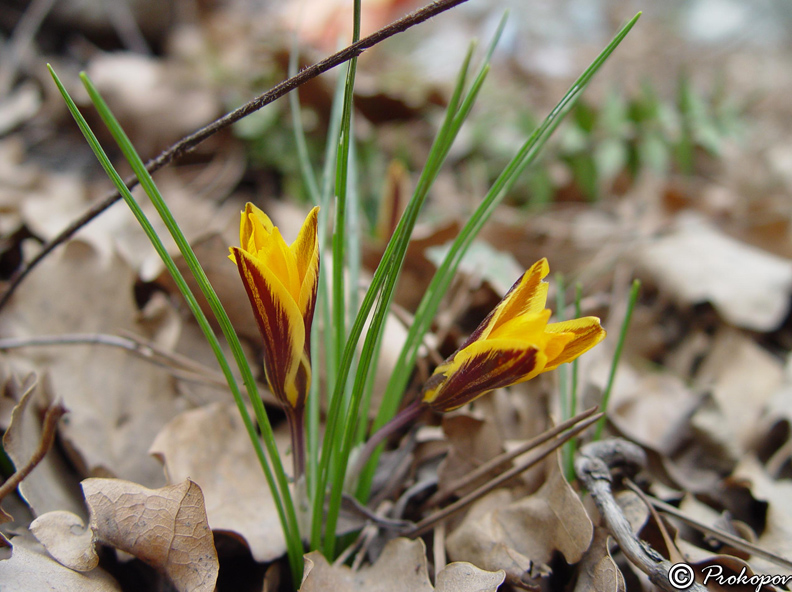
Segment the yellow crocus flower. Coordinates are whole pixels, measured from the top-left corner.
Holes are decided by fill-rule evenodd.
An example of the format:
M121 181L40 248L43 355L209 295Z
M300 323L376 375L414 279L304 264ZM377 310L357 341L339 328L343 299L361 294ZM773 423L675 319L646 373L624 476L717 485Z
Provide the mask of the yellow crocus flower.
M526 381L540 374L554 369L563 363L572 361L601 341L606 334L597 317L588 317L548 324L551 311L545 308L548 286L543 280L549 273L549 265L545 258L533 265L512 287L502 300L458 350L437 367L423 389L423 403L440 412L452 411L494 389Z
M237 266L249 299L264 342L264 364L268 382L273 393L283 405L294 410L302 410L311 383L310 334L316 301L319 266L319 251L317 233L318 207L313 208L306 219L296 239L290 246L286 244L279 230L265 213L253 204L247 203L242 215L240 227L240 247L230 247L230 258Z

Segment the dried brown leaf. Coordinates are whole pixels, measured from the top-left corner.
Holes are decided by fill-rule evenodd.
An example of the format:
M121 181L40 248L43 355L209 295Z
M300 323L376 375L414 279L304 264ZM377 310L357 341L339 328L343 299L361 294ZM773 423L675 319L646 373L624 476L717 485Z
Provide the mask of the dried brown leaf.
M774 480L769 477L764 469L753 456L746 455L735 470L733 476L737 479L749 479L751 483L751 490L755 498L769 502L766 519L766 526L756 542L758 546L783 557L792 558L792 508L789 503L792 498L792 483L788 480ZM749 561L754 568L767 573L781 573L792 575L792 570L782 568L762 558L756 557Z
M352 592L446 592L494 592L504 580L503 572L487 572L467 563L452 563L437 574L437 589L432 586L428 576L425 545L422 540L412 540L398 537L388 542L375 564L356 572L343 565L330 565L321 553L315 551L306 555L306 568L300 592L334 592L341 590Z
M82 518L70 512L62 511L53 511L42 515L31 523L30 530L51 556L64 566L79 572L86 572L95 568L98 564L99 559L94 548L93 539L93 532L85 526Z
M697 376L697 383L700 388L709 388L718 410L713 414L704 409L693 417L693 425L706 430L730 449L735 459L740 459L753 440L757 438L756 429L771 398L782 385L784 374L782 363L774 356L755 343L753 339L735 329L725 328L716 334L711 351L702 364Z
M609 534L605 529L596 527L592 544L577 566L578 577L575 587L575 592L625 592L625 583L623 575L611 557L608 547Z
M86 516L77 481L60 455L51 450L30 474L23 481L17 488L36 516L55 510L65 510L82 516ZM10 382L7 387L18 392L19 401L12 413L10 424L3 438L3 446L17 469L27 464L40 444L42 436L42 422L34 407L37 391L37 378L30 374L21 385Z
M276 508L270 490L236 407L232 405L214 404L183 413L171 421L159 434L152 445L151 452L163 461L169 481L177 482L188 477L200 485L205 499L207 517L212 530L235 532L246 541L255 560L262 562L272 561L285 553L286 546ZM289 434L282 434L287 442Z
M438 489L442 490L446 486L464 476L504 451L501 437L495 424L485 416L479 417L466 413L443 417L443 429L451 445L449 452L438 469ZM479 480L454 493L460 497L468 493L490 478L494 477L503 470L496 470L485 475Z
M559 465L559 458L556 454L551 463L551 471L542 487L534 494L509 503L509 492L496 491L479 501L471 510L463 522L448 538L447 546L449 557L458 561L467 561L489 570L504 569L510 581L524 583L531 580L533 571L540 565L548 563L555 551L561 552L569 564L579 561L592 542L593 526L581 501L564 477Z
M93 475L113 475L150 486L158 486L164 482L160 465L147 454L148 447L161 427L183 407L183 402L174 397L172 380L166 372L121 350L94 345L72 345L31 349L28 355L49 379L45 383L50 400L61 398L69 414L61 423L60 434L83 471ZM9 338L72 333L101 333L125 330L146 335L137 321L138 310L134 297L135 273L117 256L105 257L84 243L73 241L46 258L38 270L22 284L0 319L0 331ZM60 506L48 509L74 509Z
M166 574L179 592L213 592L217 577L218 562L212 534L207 523L203 497L200 487L190 480L174 485L152 490L131 482L115 479L85 479L82 484L91 516L91 526L98 540L137 557Z
M730 238L698 215L688 214L679 218L677 228L671 233L650 243L636 252L637 261L654 276L665 290L669 290L686 305L710 301L727 322L742 328L767 332L778 327L789 310L789 297L792 290L792 262Z
M60 592L120 592L121 588L109 575L100 568L96 568L86 573L81 573L65 567L47 555L36 542L16 536L12 541L13 549L11 558L0 561L0 580L3 592L26 592L50 590Z
M448 565L437 574L436 581L436 592L495 592L505 580L505 572L501 570L496 572L485 571L467 562L455 562Z
M99 90L103 94L114 113L130 132L137 149L142 154L154 152L154 147L168 144L197 129L213 119L219 108L217 100L210 92L184 79L183 69L157 58L129 52L119 53L99 53L89 64L89 74Z
M641 375L634 371L622 388L614 389L609 405L609 418L623 435L635 442L663 453L670 453L679 443L679 436L689 429L690 418L697 404L699 397L686 386L682 380L670 374L653 372ZM624 373L633 372L626 364L621 373L620 378L627 378Z

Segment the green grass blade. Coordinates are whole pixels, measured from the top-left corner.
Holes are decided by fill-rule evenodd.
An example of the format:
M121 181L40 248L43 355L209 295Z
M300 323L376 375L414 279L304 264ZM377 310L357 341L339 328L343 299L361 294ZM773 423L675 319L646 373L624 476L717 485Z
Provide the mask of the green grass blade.
M361 400L371 367L372 357L377 348L376 344L381 337L385 319L389 310L396 284L418 214L423 204L466 114L470 111L475 97L483 81L481 74L460 104L472 52L472 47L461 70L458 84L448 108L444 122L433 145L416 189L386 249L357 317L342 365L339 381L345 382L348 375L348 362L360 336L357 326L361 329L376 299L377 305L362 350L359 368L356 374L350 402L342 428L340 453L333 458L330 472L332 485L331 496L326 519L324 548L327 555L332 556L335 549L335 530L348 461L357 428ZM336 437L337 417L332 423L328 421L328 431Z
M302 574L302 547L296 514L286 475L283 468L270 424L251 371L230 321L190 246L168 208L139 156L98 92L85 74L81 74L81 78L96 108L136 174L144 190L151 200L170 232L210 306L232 351L248 391L249 398L254 409L273 470L278 492L284 506L285 522L285 534L293 576L299 579Z
M283 503L259 438L222 349L207 319L184 278L151 224L110 162L98 141L66 90L52 68L48 65L50 72L70 111L86 139L106 173L118 190L141 226L171 275L197 321L216 357L233 395L246 429L273 495L279 517L285 531L286 519Z
M308 152L306 140L301 114L298 88L289 93L289 99L295 143L297 150L301 174L303 181L314 204L319 205L320 199L320 191L317 180ZM291 78L297 74L299 53L298 38L295 31L289 59L288 73Z
M574 469L574 460L577 448L577 437L570 440L563 448L564 470L568 481L573 481L576 477ZM571 363L571 382L569 394L569 412L571 417L577 414L578 403L577 399L578 377L578 359L576 358ZM582 313L581 301L582 299L582 286L580 282L576 282L575 289L575 313L574 318L582 318Z
M415 363L421 343L463 256L478 233L519 175L536 157L545 143L593 77L635 24L642 13L638 13L621 30L577 80L523 146L497 179L477 209L460 232L436 273L416 312L415 318L387 387L373 430L378 429L393 417L400 403ZM359 500L367 498L379 454L382 449L381 445L370 459L358 490Z
M619 337L614 353L607 383L602 398L600 409L602 412L607 413L607 407L614 382L616 373L623 349L624 344L631 320L632 315L640 290L640 281L636 279L633 282L629 296L626 310L620 330ZM600 439L606 422L607 416L603 416L597 424L594 439L595 441Z

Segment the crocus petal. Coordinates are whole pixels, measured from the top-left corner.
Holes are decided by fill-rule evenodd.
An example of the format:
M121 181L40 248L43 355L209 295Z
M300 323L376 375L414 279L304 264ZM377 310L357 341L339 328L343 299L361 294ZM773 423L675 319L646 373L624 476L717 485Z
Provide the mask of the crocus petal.
M541 313L544 309L549 285L541 280L549 274L549 266L547 260L543 258L526 271L523 275L510 289L498 305L479 326L469 338L463 346L478 340L487 339L492 332L496 330L504 323L521 315Z
M449 360L438 368L424 389L423 402L435 409L444 412L453 410L465 404L491 390L527 380L543 371L546 361L546 355L537 348L519 341L493 340L476 342L458 352Z
M597 344L606 336L596 316L547 325L552 312L545 308L548 286L543 280L549 274L549 267L545 258L536 263L516 282L498 305L477 328L457 351L438 367L425 385L423 391L423 402L438 411L448 411L458 408L491 390L523 382L574 359Z
M501 323L499 326L490 332L487 338L488 340L499 339L513 339L531 343L538 346L542 345L546 340L545 331L552 312L548 309L535 313L526 313Z
M280 280L262 261L238 248L232 247L232 253L236 262L251 304L260 331L263 337L265 351L264 356L265 368L269 384L276 397L294 407L302 406L310 379L310 363L304 360L306 335L304 321L296 302Z
M300 287L297 264L289 247L286 243L277 227L276 227L263 247L255 253L255 258L263 263L281 282L295 302L299 299Z
M268 216L260 209L248 201L241 216L240 227L240 245L242 249L250 252L254 252L261 248L265 239L272 233L274 226Z
M606 333L600 324L600 319L596 317L584 317L577 319L550 324L546 328L546 332L552 334L561 334L565 333L572 334L572 338L564 347L562 352L555 358L550 358L546 370L551 370L564 363L571 361L592 348L606 337Z
M300 286L297 302L304 319L306 335L310 334L317 294L319 268L318 221L318 207L314 207L306 219L298 236L290 248L297 264L297 269ZM306 339L306 351L309 351L310 339Z

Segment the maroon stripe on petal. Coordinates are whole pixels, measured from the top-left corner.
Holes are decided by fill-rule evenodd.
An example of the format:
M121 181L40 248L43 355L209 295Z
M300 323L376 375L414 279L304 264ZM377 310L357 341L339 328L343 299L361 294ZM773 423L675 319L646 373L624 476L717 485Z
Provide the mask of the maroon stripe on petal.
M250 301L255 318L264 342L264 362L267 378L274 395L285 405L289 404L285 391L286 377L293 362L291 350L291 339L288 315L279 301L275 299L264 277L242 252L234 248L238 269Z
M490 350L471 357L449 376L434 400L427 404L439 411L451 411L475 399L491 390L516 383L535 369L536 365L537 348L509 350Z
M311 333L318 291L318 284L320 269L320 261L317 253L316 270L316 280L314 283L310 300L304 313L305 341L304 350L307 355L309 360L311 359Z

